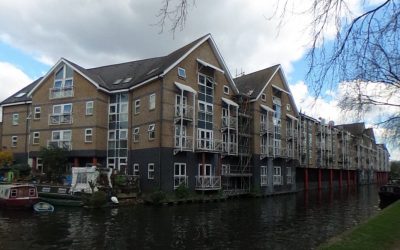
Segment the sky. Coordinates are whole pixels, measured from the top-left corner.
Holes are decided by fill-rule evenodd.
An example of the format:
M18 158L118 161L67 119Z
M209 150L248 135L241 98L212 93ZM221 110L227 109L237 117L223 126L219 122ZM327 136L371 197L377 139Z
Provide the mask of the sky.
M340 84L336 91L329 90L320 98L316 100L311 94L305 78L307 67L306 54L310 46L310 30L311 16L307 14L286 16L283 23L279 25L279 18L273 16L275 9L274 1L256 0L249 1L237 0L207 0L195 1L195 5L191 4L185 26L174 33L169 32L169 22L161 33L158 14L163 0L72 0L68 1L54 0L1 0L0 8L0 102L45 73L62 57L87 68L165 55L182 46L206 34L211 33L233 77L240 73L249 73L281 63L299 110L311 116L333 121L337 124L357 121L340 112L336 98L340 93ZM349 5L356 14L360 11L363 0L349 0ZM311 0L294 1L297 5L291 7L299 14ZM334 29L328 29L325 34L327 40L335 38ZM365 121L369 127L374 124L374 114L370 114ZM400 151L391 150L392 159L400 159ZM383 130L377 130L378 142L382 142L379 135ZM178 1L172 0L172 6Z

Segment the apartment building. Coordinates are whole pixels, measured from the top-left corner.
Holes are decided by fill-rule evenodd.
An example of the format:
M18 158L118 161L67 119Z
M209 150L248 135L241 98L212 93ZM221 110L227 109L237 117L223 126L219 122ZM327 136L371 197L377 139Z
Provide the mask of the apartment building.
M253 184L254 188L260 188L261 192L265 194L283 192L290 192L296 190L296 168L299 164L298 159L298 135L297 130L298 116L298 112L282 69L280 65L276 65L271 67L235 78L234 80L240 92L249 97L249 107L252 118L251 130L251 141Z

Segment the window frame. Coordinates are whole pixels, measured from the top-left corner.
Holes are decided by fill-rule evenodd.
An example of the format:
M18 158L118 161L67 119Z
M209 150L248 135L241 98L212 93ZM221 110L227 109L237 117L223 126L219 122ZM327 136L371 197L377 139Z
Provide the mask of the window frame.
M15 126L19 125L19 113L13 113L12 116L12 125Z
M181 67L178 67L177 72L178 70L178 77L185 79L186 79L187 75L186 77L186 69Z
M41 116L41 107L34 107L34 115L33 119L36 120L40 120Z
M156 93L153 93L149 95L149 110L155 110L156 104Z
M38 131L34 132L33 131L32 139L32 143L33 145L37 145L40 144L40 132L36 132ZM36 142L34 141L37 140Z
M17 147L18 140L18 136L12 136L11 139L11 147L15 148L16 147Z
M148 180L154 180L155 172L155 167L154 163L148 163L148 168L147 166L148 174Z
M263 186L268 186L268 166L264 165L262 166L260 166L260 185ZM266 178L263 178L264 177Z
M85 140L85 143L92 143L93 141L93 129L91 128L86 128L85 131L85 138L84 136ZM88 140L88 137L90 137L90 140ZM90 131L90 134L87 132Z
M266 101L266 94L264 93L261 94L261 99L262 101Z
M141 102L140 97L138 100L137 98L134 102L134 114L137 115L140 113Z
M134 163L133 166L133 175L136 176L140 176L140 167L139 163Z
M154 124L149 124L148 129L148 139L150 140L154 140L155 138L155 124L153 123Z
M86 104L85 108L85 112L86 116L92 116L94 111L94 101L87 101ZM91 105L91 107L88 106Z
M140 140L140 127L136 127L134 128L133 129L133 141L134 143L138 143Z
M229 95L230 93L230 87L228 85L224 85L223 88L223 90L224 94Z

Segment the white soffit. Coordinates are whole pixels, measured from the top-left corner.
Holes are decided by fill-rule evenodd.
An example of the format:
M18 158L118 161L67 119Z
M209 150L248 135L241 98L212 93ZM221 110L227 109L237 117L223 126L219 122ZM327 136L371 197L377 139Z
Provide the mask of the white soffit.
M202 60L198 58L197 57L197 62L198 62L203 65L207 67L209 67L221 72L221 73L225 74L224 70L221 69L213 65Z
M239 107L239 105L231 100L230 100L226 98L222 97L222 100L227 104L232 106Z
M194 89L189 86L176 82L174 84L180 89L186 91L196 94L197 93Z
M286 116L293 120L299 120L297 118L289 114L286 114Z
M291 95L291 93L273 84L272 83L272 87L280 91L287 93L289 95Z
M273 109L265 105L261 104L260 103L261 108L269 112L275 112Z

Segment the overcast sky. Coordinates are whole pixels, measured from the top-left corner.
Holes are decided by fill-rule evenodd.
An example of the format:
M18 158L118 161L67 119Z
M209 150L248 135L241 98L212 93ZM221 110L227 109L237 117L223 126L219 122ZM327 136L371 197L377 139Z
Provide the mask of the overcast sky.
M189 7L189 15L184 30L178 30L174 35L168 31L168 22L164 32L160 33L157 14L162 6L162 0L137 1L133 0L71 0L67 1L55 0L1 0L0 8L0 102L35 79L45 74L60 57L64 57L86 68L165 55L178 48L206 34L211 33L233 77L240 72L249 73L280 63L283 67L299 109L316 118L322 117L339 123L355 121L340 113L335 97L339 93L329 92L316 102L309 94L308 87L304 80L307 64L305 57L310 40L310 28L311 17L307 15L288 15L278 33L278 18L270 18L275 10L274 1L256 0L247 1L241 0L197 0L195 6ZM292 6L297 13L301 12L310 0L297 1L299 6ZM350 6L355 13L359 12L361 0L350 0ZM334 37L333 29L325 33L328 39ZM373 116L366 124L373 124ZM396 153L395 157L400 158L400 154Z

